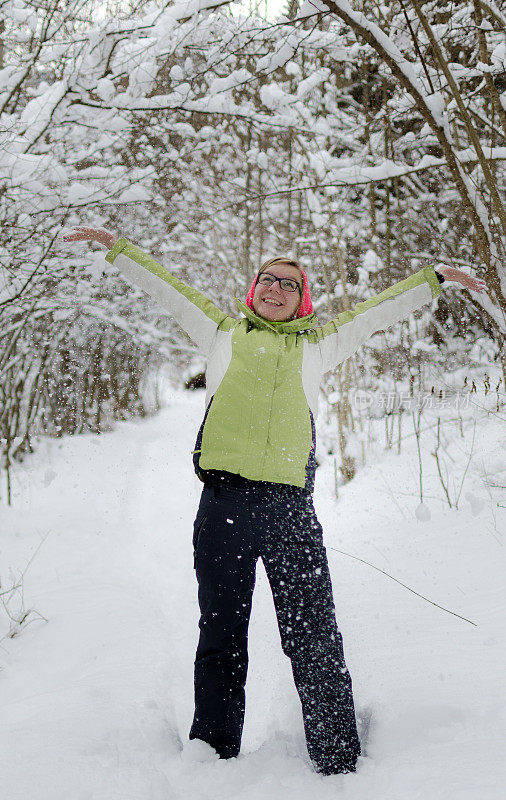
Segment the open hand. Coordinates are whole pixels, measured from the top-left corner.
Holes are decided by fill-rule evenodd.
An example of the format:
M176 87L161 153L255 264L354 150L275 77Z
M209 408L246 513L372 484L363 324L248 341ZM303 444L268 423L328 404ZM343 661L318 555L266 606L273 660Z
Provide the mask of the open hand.
M66 234L62 236L62 241L95 241L103 245L109 249L113 247L118 238L116 235L109 232L104 229L96 229L80 226L75 226L73 229L74 233Z
M437 270L446 280L459 283L469 290L479 293L482 293L486 291L486 284L482 279L473 277L458 269L447 266L437 266Z

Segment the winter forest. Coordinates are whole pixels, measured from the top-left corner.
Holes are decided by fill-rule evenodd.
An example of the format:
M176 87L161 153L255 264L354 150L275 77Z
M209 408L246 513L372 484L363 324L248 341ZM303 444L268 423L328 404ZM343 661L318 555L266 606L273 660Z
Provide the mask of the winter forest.
M506 731L504 707L492 713L506 654L497 647L506 612L502 596L506 492L506 3L499 0L284 0L152 0L0 0L0 674L8 683L4 703L7 797L78 798L267 797L378 797L500 799L494 754ZM426 266L453 266L486 282L481 294L444 282L441 296L403 321L374 335L349 359L325 376L320 399L317 458L322 524L346 520L334 544L356 558L336 562L333 580L367 596L372 618L384 590L393 615L405 601L425 653L456 643L446 662L421 671L414 707L429 707L421 717L395 716L374 664L355 670L361 705L375 708L370 751L355 783L316 778L304 762L303 736L288 666L281 659L270 689L261 680L278 636L263 581L253 633L251 696L277 710L264 720L258 707L245 734L251 762L190 764L177 754L191 707L191 674L197 614L194 588L176 576L168 596L157 560L183 558L166 550L161 525L174 511L166 492L192 496L178 499L191 552L191 520L199 486L191 483L191 450L202 413L205 362L187 335L153 299L121 277L98 244L64 243L61 233L80 225L103 228L133 242L233 317L262 262L281 254L300 260L309 277L315 311L321 325ZM129 607L140 659L122 670L121 647L110 627L125 625L117 595L104 589L99 611L82 622L85 644L78 644L69 674L100 638L116 658L115 702L127 709L115 718L98 686L69 699L73 713L62 721L62 740L72 738L70 716L88 727L78 760L69 749L57 764L58 735L39 746L51 705L19 711L29 694L36 695L40 660L45 694L60 691L56 675L69 645L58 609L66 602L74 620L81 612L85 589L58 572L69 593L53 605L42 573L56 581L54 538L66 536L72 502L91 514L96 501L119 549L122 530L151 528L150 556L131 532L120 561L104 531L104 559L111 558L110 586L137 563L145 573L145 613ZM354 625L351 598L339 606L352 664L368 662L354 638L379 643L378 621ZM59 541L61 564L90 560L97 542L84 546L85 521L75 513L79 544ZM165 601L189 624L183 635L172 618L169 641L160 642ZM393 630L390 645L408 675L422 654L406 656L405 640ZM162 694L172 680L171 703L153 711L151 688ZM36 764L43 783L23 774L21 752ZM361 546L345 533L353 518L364 535ZM420 727L428 732L425 748L408 750ZM87 755L99 771L79 784ZM109 480L112 487L109 501L91 494ZM128 463L133 469L124 502L121 476ZM378 512L385 514L375 543L370 528ZM151 723L129 706L137 693ZM94 579L102 589L109 581L102 561ZM437 676L453 675L450 700ZM404 534L391 543L392 513ZM155 470L160 492L147 487ZM81 722L91 702L94 722ZM399 697L412 698L402 679ZM173 771L160 765L169 751ZM394 749L403 751L398 774ZM60 499L69 517L56 515ZM268 618L267 646L260 630ZM142 763L154 758L149 776Z

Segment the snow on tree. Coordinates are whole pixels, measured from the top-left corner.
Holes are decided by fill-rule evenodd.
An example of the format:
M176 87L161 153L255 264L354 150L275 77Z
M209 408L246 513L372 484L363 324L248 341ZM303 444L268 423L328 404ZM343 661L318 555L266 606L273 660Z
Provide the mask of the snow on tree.
M317 312L325 319L425 264L443 262L481 270L491 295L445 297L419 317L426 322L419 332L440 344L442 364L449 330L464 336L490 336L506 370L504 347L504 160L506 156L504 85L504 14L493 2L458 2L449 10L409 0L383 6L368 2L291 2L275 24L256 17L229 13L228 4L215 0L142 4L133 11L121 6L110 16L92 0L44 3L16 0L2 3L4 26L0 30L0 261L3 276L0 291L0 436L4 441L4 462L28 448L34 431L101 430L113 417L143 410L142 377L167 360L180 367L193 358L192 345L155 303L127 284L103 261L103 252L64 248L58 240L62 228L82 223L118 231L154 254L182 279L200 288L232 313L234 295L243 296L256 269L270 255L296 255L310 269ZM341 434L354 425L346 395L352 380L395 369L395 349L404 352L401 327L386 358L373 339L339 374L329 377L329 393L337 386L344 401L338 411ZM400 361L411 377L428 354L422 348Z

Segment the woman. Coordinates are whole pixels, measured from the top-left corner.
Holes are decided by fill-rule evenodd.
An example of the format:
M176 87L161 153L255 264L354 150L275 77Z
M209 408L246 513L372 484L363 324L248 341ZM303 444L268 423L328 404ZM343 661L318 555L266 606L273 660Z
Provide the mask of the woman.
M315 427L319 386L324 374L351 355L375 331L386 328L439 295L444 276L476 291L483 291L484 283L450 267L441 268L439 275L429 266L321 326L317 326L305 273L297 262L284 258L272 259L261 266L244 303L237 303L243 317L238 320L225 314L201 293L185 285L136 246L105 231L78 226L64 241L94 240L110 248L106 258L170 312L208 358L206 409L194 452L195 469L204 486L194 526L193 541L200 610L200 636L195 659L195 713L189 736L209 743L223 759L239 754L244 716L247 663L247 637L257 558L262 558L271 587L284 652L289 658L301 702L308 751L316 771L326 775L354 771L360 754L350 676L345 663L341 636L336 625L332 588L321 530L312 502L315 467Z

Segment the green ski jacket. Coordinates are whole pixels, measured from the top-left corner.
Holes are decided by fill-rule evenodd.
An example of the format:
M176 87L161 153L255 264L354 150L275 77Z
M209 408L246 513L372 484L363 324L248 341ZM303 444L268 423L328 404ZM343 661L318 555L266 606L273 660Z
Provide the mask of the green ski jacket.
M287 484L312 489L315 469L314 452L315 444L314 421L317 415L319 387L324 374L350 356L376 331L386 329L437 297L442 291L433 267L426 267L375 296L342 313L323 326L319 326L315 315L280 323L270 322L256 315L239 299L236 306L243 316L239 320L221 311L209 298L183 283L148 255L124 238L120 238L106 256L106 260L118 267L122 274L152 296L173 316L207 358L206 383L206 412L197 440L196 465L200 478L208 470L226 471L253 480Z

